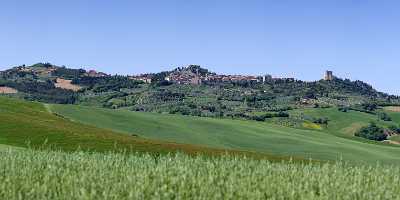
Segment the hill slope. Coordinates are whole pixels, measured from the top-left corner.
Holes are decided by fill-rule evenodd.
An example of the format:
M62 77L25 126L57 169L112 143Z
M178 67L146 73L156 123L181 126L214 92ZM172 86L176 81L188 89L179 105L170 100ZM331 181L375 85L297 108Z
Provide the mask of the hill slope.
M112 108L123 108L135 111L140 111L189 115L196 116L238 118L245 119L254 119L255 113L262 114L268 112L281 112L299 108L338 106L352 107L364 104L389 105L400 105L400 97L383 93L376 90L370 85L361 81L352 81L348 79L335 78L331 80L303 81L292 78L273 78L269 76L254 76L219 74L212 73L200 66L194 65L164 72L130 76L112 75L79 69L72 69L53 65L49 63L39 63L31 66L19 66L0 72L0 87L6 87L19 92L11 95L21 97L21 98L49 103L76 104Z
M198 146L163 142L155 140L150 140L133 136L133 130L127 134L122 134L111 130L107 130L71 121L62 117L52 114L43 104L39 103L30 102L4 97L0 97L0 149L6 149L11 146L18 147L25 147L29 146L34 148L49 147L69 151L78 150L76 149L95 151L118 151L123 150L132 151L161 153L181 151L191 154L193 153L216 154L226 153L226 150L207 148ZM263 157L271 159L282 159L284 158L264 155L256 155L248 152L230 151L227 153L244 153L252 156Z
M368 125L371 121L382 126L387 127L391 125L395 125L399 123L400 119L393 116L392 119L394 121L384 121L379 119L379 115L356 111L341 112L337 108L333 108L315 108L299 109L293 110L289 112L292 118L295 118L301 115L305 118L310 117L315 119L320 118L326 118L329 122L327 127L323 127L321 131L342 136L353 136L356 131L360 128Z
M400 148L395 146L378 145L345 138L321 131L303 130L283 127L262 122L192 117L186 116L135 112L68 105L52 105L51 109L55 112L66 117L86 124L90 124L99 127L126 133L134 132L144 137L191 144L202 145L219 148L226 148L261 152L283 156L295 156L318 159L335 160L341 158L346 160L371 162L400 163Z

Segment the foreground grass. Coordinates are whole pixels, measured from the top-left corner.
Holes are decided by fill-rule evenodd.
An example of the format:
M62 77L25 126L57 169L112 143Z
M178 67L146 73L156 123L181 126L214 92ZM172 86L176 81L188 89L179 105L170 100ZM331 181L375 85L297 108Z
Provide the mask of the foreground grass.
M11 146L2 144L0 144L0 151L11 149L23 149L23 148Z
M364 200L373 199L400 199L400 193L398 188L400 168L387 166L353 166L341 163L331 164L296 164L288 162L274 163L264 160L255 160L242 157L192 157L181 154L157 156L145 154L84 153L80 152L70 153L26 150L27 151L0 151L0 199L137 199L308 199L360 199Z
M219 148L261 152L272 155L311 158L319 160L334 160L343 159L347 161L374 163L378 161L383 163L400 164L400 147L374 144L343 137L332 133L352 126L356 121L368 123L369 119L376 118L376 116L355 112L343 113L329 109L311 110L310 115L324 114L329 116L332 121L329 128L324 130L304 130L284 127L261 122L221 119L192 117L188 116L148 113L106 109L71 105L51 105L51 110L70 119L86 124L127 134L134 132L143 137L154 139Z

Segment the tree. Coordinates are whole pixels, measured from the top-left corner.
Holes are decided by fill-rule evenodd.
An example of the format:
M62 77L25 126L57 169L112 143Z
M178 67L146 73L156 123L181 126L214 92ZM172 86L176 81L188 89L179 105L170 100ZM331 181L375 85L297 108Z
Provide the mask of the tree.
M390 125L388 129L393 132L397 134L400 134L400 127L399 127L396 125L391 125L391 127Z
M378 127L375 123L371 123L366 127L361 128L358 132L356 132L355 136L360 137L362 137L371 140L382 141L387 139L387 136L384 129L380 127Z

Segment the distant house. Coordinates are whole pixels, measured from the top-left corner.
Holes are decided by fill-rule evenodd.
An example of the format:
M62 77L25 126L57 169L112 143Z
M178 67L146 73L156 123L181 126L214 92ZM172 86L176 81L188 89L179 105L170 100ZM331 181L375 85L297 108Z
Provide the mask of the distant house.
M261 78L263 78L263 83L270 82L272 81L272 76L267 74L268 75L265 75Z
M135 79L138 80L145 82L144 83L150 84L152 81L152 79L148 77L142 77Z
M152 79L150 78L145 78L143 81L146 83L150 84L152 81Z
M108 75L102 72L98 72L94 70L89 70L87 73L88 76L91 77L103 77L108 76Z

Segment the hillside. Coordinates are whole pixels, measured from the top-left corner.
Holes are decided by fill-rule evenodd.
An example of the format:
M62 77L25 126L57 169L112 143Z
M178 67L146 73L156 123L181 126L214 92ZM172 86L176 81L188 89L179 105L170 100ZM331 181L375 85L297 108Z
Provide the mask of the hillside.
M71 121L62 117L50 113L48 107L40 103L23 101L5 97L0 97L0 149L5 149L19 147L44 148L52 148L67 151L83 150L88 151L127 151L157 153L162 153L182 151L191 154L201 153L210 155L230 153L231 154L243 154L275 160L286 159L282 157L272 156L264 154L255 154L248 152L232 151L228 151L220 149L207 148L199 146L180 144L155 140L144 139L136 136L134 131L124 132L127 134L122 134L118 132L99 128Z
M143 137L190 144L201 145L217 148L226 148L260 152L283 156L291 156L327 160L343 159L355 162L369 162L400 163L400 147L369 142L362 139L356 139L352 136L342 137L341 130L353 128L353 122L367 123L377 116L356 111L350 111L334 118L336 111L330 110L332 126L322 130L304 129L298 129L280 126L267 122L259 122L240 120L220 119L164 114L148 113L106 109L69 105L50 105L51 110L69 119L98 127L116 131L127 134L134 132ZM309 111L317 114L325 111L322 109ZM348 122L342 123L346 118ZM387 122L378 122L383 124Z
M0 139L0 144L24 146L28 139L36 146L44 142L65 149L71 150L80 146L87 149L108 150L118 146L125 149L134 147L141 151L167 152L176 150L193 151L220 151L201 147L257 152L282 156L292 156L328 160L335 160L341 157L348 160L367 161L398 162L397 153L400 142L400 116L395 111L381 109L385 106L395 109L400 103L400 97L378 92L370 85L361 81L353 81L332 76L327 79L309 82L288 78L274 78L268 75L258 76L217 74L196 65L178 68L165 72L126 76L110 75L92 70L76 69L44 63L39 63L34 65L13 67L0 73L0 87L14 92L1 95L47 103L47 108L40 103L31 103L20 101L13 102L4 97L3 101L16 108L31 107L18 110L18 115L9 117L13 112L4 113L3 117L6 123L3 127L7 130ZM24 112L41 113L37 118L29 118ZM13 131L7 123L19 128ZM57 116L49 113L50 108ZM364 138L383 142L369 141ZM6 121L13 118L15 122ZM10 134L18 131L18 135Z
M365 104L388 105L400 105L399 97L383 93L376 90L370 85L361 81L353 81L336 77L329 80L307 81L296 80L295 78L273 78L268 75L257 76L216 74L196 65L191 65L164 72L136 75L109 75L91 70L87 71L83 69L73 69L62 66L57 66L47 63L39 63L31 66L19 66L0 72L0 87L5 87L13 89L19 93L8 95L49 103L74 104L111 108L122 108L133 111L138 111L187 115L209 117L260 120L262 115L273 115L284 114L290 110L317 107L355 107Z

